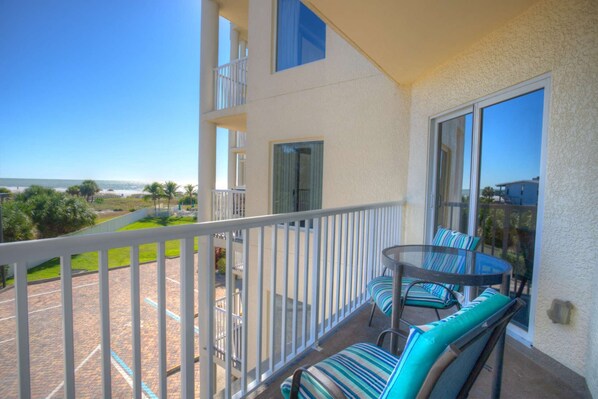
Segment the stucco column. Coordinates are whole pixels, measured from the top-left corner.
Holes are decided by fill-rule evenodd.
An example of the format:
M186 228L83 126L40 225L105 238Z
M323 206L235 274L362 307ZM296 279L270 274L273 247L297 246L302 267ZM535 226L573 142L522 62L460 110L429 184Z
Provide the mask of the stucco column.
M212 0L201 0L201 7L200 65L200 100L199 105L200 111L198 177L198 222L211 220L211 193L215 186L216 174L216 124L203 121L203 114L214 110L214 92L213 69L218 66L218 40L219 8L217 3Z
M236 154L232 151L236 146L236 130L229 130L228 139L228 145L229 149L228 154L228 187L229 189L233 188L236 184ZM239 32L237 27L232 23L230 26L230 60L231 62L239 58Z
M239 50L240 58L242 58L246 56L247 45L247 41L245 40L240 40L239 43Z
M232 130L229 130L228 141L229 145L228 158L228 188L231 189L236 186L236 154L234 150L236 146L236 131Z

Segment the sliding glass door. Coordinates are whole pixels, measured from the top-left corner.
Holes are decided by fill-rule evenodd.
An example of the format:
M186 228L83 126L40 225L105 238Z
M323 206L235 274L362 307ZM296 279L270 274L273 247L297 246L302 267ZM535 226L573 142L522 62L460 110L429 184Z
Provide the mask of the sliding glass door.
M451 114L433 119L433 164L430 188L430 214L428 218L428 238L432 236L438 225L481 237L481 242L478 250L507 260L513 265L512 296L520 296L528 305L513 321L523 338L532 341L530 318L533 313L535 304L534 273L538 263L536 250L540 228L538 208L541 204L542 180L542 142L546 108L545 100L548 81L544 79L482 100Z

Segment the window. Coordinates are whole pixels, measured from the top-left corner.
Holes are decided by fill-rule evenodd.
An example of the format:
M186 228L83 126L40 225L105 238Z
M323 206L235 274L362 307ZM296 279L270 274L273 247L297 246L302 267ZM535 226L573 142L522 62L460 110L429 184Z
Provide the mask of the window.
M276 70L279 71L325 58L326 27L323 21L317 17L314 13L298 0L278 0L277 23L277 43Z
M244 187L245 185L245 168L246 154L244 153L237 153L236 156L236 186L239 187Z
M305 211L321 208L322 204L323 147L323 141L275 144L273 148L273 213L281 213Z

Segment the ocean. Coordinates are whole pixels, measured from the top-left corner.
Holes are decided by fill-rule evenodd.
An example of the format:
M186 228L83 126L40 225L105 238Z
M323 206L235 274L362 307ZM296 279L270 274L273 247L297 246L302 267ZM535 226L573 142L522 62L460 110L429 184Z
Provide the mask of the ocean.
M68 179L34 179L12 178L0 178L0 187L5 187L14 192L20 192L32 185L38 185L53 188L59 191L65 191L69 186L78 185L84 180ZM101 193L107 194L108 193L124 196L143 193L143 189L147 182L110 180L95 180L101 190Z

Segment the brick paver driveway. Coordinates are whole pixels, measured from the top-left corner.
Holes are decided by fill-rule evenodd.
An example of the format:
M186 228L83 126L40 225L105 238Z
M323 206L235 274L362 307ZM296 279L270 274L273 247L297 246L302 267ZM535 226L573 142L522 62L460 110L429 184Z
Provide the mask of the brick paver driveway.
M31 385L34 398L64 397L63 384L63 358L60 280L29 286L29 306L31 369ZM73 278L74 326L76 395L83 398L101 398L99 287L97 273ZM124 268L109 272L112 363L112 389L114 398L130 398L132 394L130 365L132 364L131 341L130 268ZM156 263L140 265L142 378L145 397L152 398L158 393L158 320L155 305L157 301ZM0 398L17 398L16 332L14 293L13 289L0 293ZM179 313L179 258L166 260L167 278L166 282L167 300L167 348L169 368L180 363L179 341L180 325L176 318ZM168 397L179 397L179 374L168 377ZM216 298L225 295L222 287L216 287ZM196 366L196 381L198 381L199 367ZM198 351L198 339L196 335L196 352ZM197 312L197 296L195 307Z

